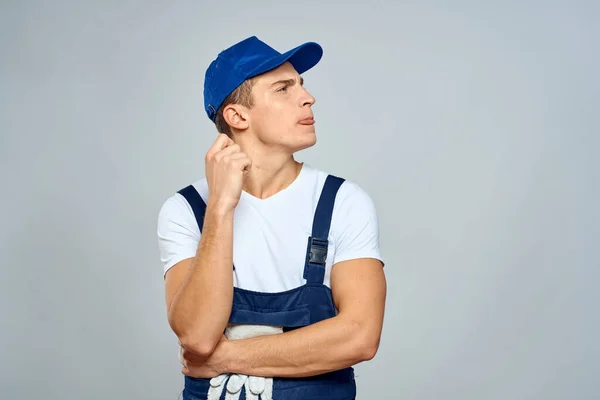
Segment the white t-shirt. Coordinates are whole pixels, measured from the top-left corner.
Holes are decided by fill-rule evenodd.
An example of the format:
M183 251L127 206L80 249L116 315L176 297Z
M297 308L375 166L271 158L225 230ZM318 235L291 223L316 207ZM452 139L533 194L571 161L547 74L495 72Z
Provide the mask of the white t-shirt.
M322 189L328 174L304 163L298 177L285 189L266 199L259 199L244 191L234 212L233 253L234 271L234 286L243 289L264 292L280 292L296 288L307 283L303 276L308 238L311 234L314 214ZM335 201L330 230L324 284L330 287L330 275L332 266L338 262L358 258L374 258L383 261L379 248L378 231L378 221L374 204L369 195L355 183L346 180L339 189ZM157 230L160 255L164 273L178 262L195 256L201 235L192 208L181 194L175 193L164 202L159 213ZM209 194L207 180L203 178L192 184L207 204Z

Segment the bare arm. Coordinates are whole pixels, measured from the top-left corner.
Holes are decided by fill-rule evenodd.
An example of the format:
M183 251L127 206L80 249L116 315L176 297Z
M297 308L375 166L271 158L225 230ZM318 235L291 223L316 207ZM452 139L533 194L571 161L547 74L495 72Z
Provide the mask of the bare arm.
M374 259L358 259L339 263L333 268L331 282L334 301L339 311L337 316L303 328L277 335L265 336L249 339L221 342L210 362L217 364L216 369L222 372L238 373L257 376L296 377L306 377L348 367L373 358L378 350L383 321L386 292L386 282L381 262ZM204 370L197 371L203 375ZM194 374L193 368L189 373Z
M182 261L167 273L167 303L169 324L178 337L183 348L201 356L208 357L222 338L231 312L233 295L233 227L234 211L241 194L243 182L251 163L249 157L226 135L220 134L206 156L206 170L209 192L203 227L195 257Z
M207 206L203 230L195 257L182 261L167 272L166 281L166 289L169 324L179 339L183 347L197 354L206 356L210 354L222 336L230 315L233 295L232 252L233 210L224 211L215 207Z

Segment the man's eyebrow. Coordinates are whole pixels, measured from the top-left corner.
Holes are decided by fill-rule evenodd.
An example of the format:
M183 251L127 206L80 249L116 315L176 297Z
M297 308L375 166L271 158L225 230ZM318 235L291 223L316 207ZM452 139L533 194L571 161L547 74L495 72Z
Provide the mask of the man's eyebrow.
M290 79L286 79L280 80L275 82L270 85L272 87L278 85L278 84L293 85L296 81L296 80L292 78ZM301 86L304 85L304 81L303 77L300 77L300 84Z

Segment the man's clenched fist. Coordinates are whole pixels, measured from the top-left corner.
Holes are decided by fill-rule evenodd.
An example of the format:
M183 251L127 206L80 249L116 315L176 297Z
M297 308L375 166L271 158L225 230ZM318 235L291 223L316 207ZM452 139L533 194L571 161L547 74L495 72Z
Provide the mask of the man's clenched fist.
M244 178L250 170L252 164L251 160L247 154L241 151L240 145L235 144L226 134L219 134L214 143L207 153L205 159L206 169L206 173L209 189L209 201L213 206L225 211L229 211L235 208L239 201L244 182Z

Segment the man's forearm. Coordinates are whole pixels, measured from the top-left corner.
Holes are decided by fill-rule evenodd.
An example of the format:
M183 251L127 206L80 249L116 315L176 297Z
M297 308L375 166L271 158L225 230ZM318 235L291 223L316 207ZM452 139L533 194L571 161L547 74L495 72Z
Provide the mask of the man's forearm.
M222 210L209 203L205 216L203 230L195 258L191 264L187 275L174 298L169 311L169 321L172 328L179 338L182 345L189 350L202 355L210 354L222 336L231 311L233 295L232 253L233 231L233 210Z
M358 323L341 316L337 316L314 324L285 333L248 339L229 341L223 343L224 372L270 377L303 377L312 376L345 368L369 359L373 357L376 350L376 345L370 345L363 333L365 329Z

